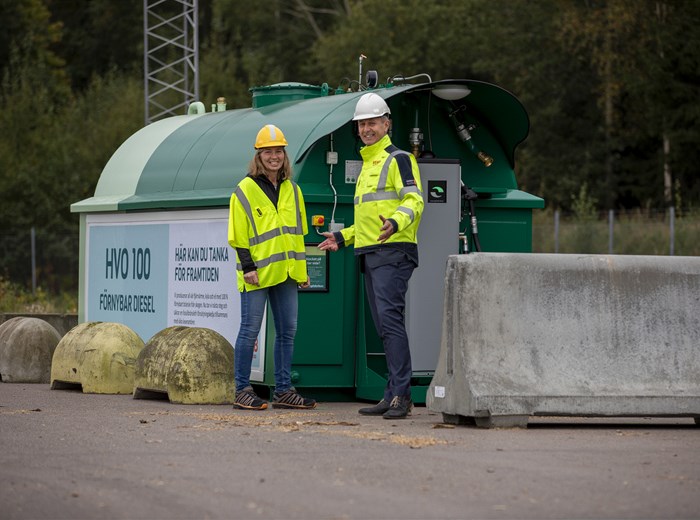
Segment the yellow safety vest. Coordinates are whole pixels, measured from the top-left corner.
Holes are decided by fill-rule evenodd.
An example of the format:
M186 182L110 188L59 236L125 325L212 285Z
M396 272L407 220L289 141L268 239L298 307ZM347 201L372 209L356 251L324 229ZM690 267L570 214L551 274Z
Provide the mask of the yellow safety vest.
M308 231L303 195L299 187L292 180L284 181L280 184L277 208L252 178L246 177L239 184L236 191L231 195L228 234L228 243L234 248L248 248L252 258L256 265L260 286L256 286L245 283L242 265L236 254L237 281L238 291L252 291L282 283L289 277L300 283L307 282L304 236Z
M384 244L399 242L417 243L417 232L424 206L419 169L415 157L411 154L395 147L387 135L377 142L360 150L363 160L363 165L356 185L354 203L354 224L341 230L346 245L354 244L356 251L366 247L381 245L377 239L380 233L381 222L380 215L387 219L393 219L398 225L398 229ZM401 160L405 169L410 168L410 172L404 171L403 177L397 158ZM403 184L405 179L408 185Z

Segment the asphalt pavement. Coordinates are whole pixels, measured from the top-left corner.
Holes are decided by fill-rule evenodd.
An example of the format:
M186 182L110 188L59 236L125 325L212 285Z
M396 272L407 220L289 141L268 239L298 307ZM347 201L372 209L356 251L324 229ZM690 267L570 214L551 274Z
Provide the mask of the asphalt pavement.
M238 411L227 405L176 405L163 400L135 400L131 396L85 394L74 390L50 390L49 385L0 383L0 519L585 519L700 519L700 430L692 419L634 418L531 418L528 429L483 429L443 424L441 415L419 406L409 419L396 421L360 416L356 410L366 403L320 403L317 409L308 411L267 410L260 412Z

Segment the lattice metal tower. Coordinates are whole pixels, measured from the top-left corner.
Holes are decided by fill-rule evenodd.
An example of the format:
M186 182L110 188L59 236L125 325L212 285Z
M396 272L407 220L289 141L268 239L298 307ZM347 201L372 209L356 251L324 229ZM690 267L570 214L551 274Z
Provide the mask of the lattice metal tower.
M144 0L144 87L145 121L146 125L163 117L184 114L188 105L199 98L199 67L198 0Z

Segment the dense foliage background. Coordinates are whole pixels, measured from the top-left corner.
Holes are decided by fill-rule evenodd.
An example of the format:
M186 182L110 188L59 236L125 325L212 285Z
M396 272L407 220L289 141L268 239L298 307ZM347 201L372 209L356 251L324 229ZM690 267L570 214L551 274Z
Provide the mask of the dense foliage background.
M365 69L377 69L381 80L396 75L430 74L432 79L465 78L493 82L516 94L531 117L531 133L516 155L516 178L523 189L544 198L549 209L574 210L583 204L598 210L640 208L644 211L674 207L678 216L700 205L700 182L697 175L700 153L700 2L693 0L273 0L246 3L238 0L201 0L200 5L200 92L207 108L219 96L226 96L229 108L250 106L249 87L285 81L348 86L348 78L357 78L359 54L366 54ZM75 261L78 217L70 213L69 205L92 195L101 170L119 145L143 125L143 0L0 0L0 129L0 275L26 284L29 268L25 260L30 228L49 245L42 249L50 258L42 278L53 290L74 284L78 269L67 275L58 267Z

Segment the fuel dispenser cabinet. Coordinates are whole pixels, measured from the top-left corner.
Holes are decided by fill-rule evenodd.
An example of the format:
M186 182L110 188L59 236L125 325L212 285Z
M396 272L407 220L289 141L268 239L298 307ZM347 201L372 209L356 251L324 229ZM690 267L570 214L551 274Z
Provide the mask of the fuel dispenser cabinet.
M425 402L424 385L429 383L436 367L439 354L442 322L442 305L444 294L444 274L448 255L459 253L459 228L461 201L460 182L460 165L456 159L418 159L424 200L424 211L418 233L419 255L419 266L414 272L410 281L406 301L406 323L411 355L413 374L414 402ZM379 395L380 399L386 383L386 374L379 371L387 369L382 344L376 335L367 334L365 357L360 346L358 360L361 364L366 358L366 366L358 365L358 375L367 377L359 379L358 390L359 396L370 400ZM365 307L363 329L372 331L372 320L369 309Z
M420 265L413 273L407 298L406 319L413 364L413 401L422 404L440 351L445 268L448 256L483 251L531 252L532 209L544 207L543 199L518 190L515 178L515 149L529 134L528 114L514 95L493 84L463 79L410 83L396 76L385 84L369 83L356 91L290 82L252 88L251 107L205 112L201 103L193 103L188 114L155 121L132 135L115 152L103 170L93 197L74 203L70 209L80 215L80 270L79 321L109 321L129 325L145 342L161 330L174 325L214 329L234 345L240 320L240 300L235 281L235 253L227 244L228 205L231 194L247 172L256 133L265 124L276 124L285 134L295 179L304 195L310 233L304 239L311 286L299 293L299 317L291 377L296 387L322 400L381 399L386 381L386 361L364 296L364 283L351 246L334 253L320 251L321 232L352 225L354 188L361 168L360 141L352 121L355 105L361 95L371 90L384 98L391 110L391 137L395 146L414 153L419 163L425 207L418 235ZM257 343L251 380L262 388L272 388L274 327L269 312ZM147 306L129 303L147 301Z
M444 296L444 278L447 256L459 253L459 242L454 237L459 235L460 209L461 211L460 168L457 160L421 159L419 165L425 205L424 213L418 233L420 266L413 274L407 299L406 323L409 336L413 371L416 377L431 377L436 366L439 352L442 322L442 304Z

